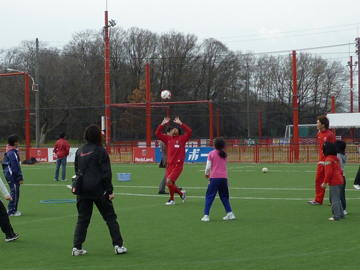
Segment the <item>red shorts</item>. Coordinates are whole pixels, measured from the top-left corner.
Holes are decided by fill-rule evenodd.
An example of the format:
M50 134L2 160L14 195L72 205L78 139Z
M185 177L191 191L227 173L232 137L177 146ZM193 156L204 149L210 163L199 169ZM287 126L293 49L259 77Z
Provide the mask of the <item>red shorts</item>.
M173 182L176 182L180 175L183 169L183 163L179 163L171 164L168 163L167 165L166 172L166 178L170 178Z

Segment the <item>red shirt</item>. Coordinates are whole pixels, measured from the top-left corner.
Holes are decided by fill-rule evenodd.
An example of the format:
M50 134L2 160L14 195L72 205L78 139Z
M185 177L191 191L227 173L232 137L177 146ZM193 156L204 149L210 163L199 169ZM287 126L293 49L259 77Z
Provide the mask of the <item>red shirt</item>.
M168 164L183 163L184 163L185 157L185 146L186 142L190 139L192 132L192 131L187 125L183 124L180 126L186 131L184 135L176 136L169 136L161 132L163 128L162 124L161 126L160 124L156 131L155 135L166 145L167 159Z
M323 146L324 142L328 141L334 143L336 139L336 138L332 132L328 129L326 129L326 130L318 132L318 140L320 144L319 157L319 161L323 160Z
M342 171L338 157L333 155L330 155L325 157L325 174L324 183L326 183L330 186L339 185L343 185L343 175Z
M70 146L68 142L63 138L60 138L55 144L53 151L57 156L57 158L64 158L68 156L69 154Z

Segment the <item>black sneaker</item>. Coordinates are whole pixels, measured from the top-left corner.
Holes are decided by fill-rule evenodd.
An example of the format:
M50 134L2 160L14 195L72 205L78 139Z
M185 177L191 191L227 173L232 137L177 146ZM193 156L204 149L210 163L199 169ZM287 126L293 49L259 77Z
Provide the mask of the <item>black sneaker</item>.
M8 242L14 241L18 239L19 237L19 235L15 233L14 235L10 237L8 236L7 235L5 241Z
M170 194L168 192L164 191L159 191L158 194Z

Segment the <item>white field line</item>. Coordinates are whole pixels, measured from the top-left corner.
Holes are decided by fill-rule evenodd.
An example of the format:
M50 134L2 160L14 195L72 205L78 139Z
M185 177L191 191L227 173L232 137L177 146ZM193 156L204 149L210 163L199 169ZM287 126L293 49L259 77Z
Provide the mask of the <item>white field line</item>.
M245 200L274 200L297 201L302 201L311 200L313 197L301 198L291 198L283 197L279 198L275 197L260 197L238 196L230 196L230 199ZM302 188L230 188L230 193L232 189L233 190L252 190L281 191L314 191L314 189ZM168 197L161 194L147 194L141 193L119 192L114 192L115 195L131 196L144 197L162 197L160 198ZM129 188L142 189L158 189L158 186L113 186L118 189L116 190ZM49 184L24 184L22 185L27 186L60 187L70 188L69 185ZM205 196L191 196L187 195L188 198L197 199L204 199ZM192 187L187 190L195 189L200 190L206 190L206 187ZM347 197L346 200L360 200L360 196L357 198L351 198ZM358 192L354 189L350 189L345 191Z

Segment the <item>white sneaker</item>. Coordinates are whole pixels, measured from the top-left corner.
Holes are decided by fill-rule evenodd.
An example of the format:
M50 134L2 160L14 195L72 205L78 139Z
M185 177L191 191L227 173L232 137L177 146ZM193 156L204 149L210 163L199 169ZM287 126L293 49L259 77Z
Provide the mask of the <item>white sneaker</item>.
M224 218L223 216L223 220L234 220L235 218L234 214L232 212L230 212L228 213L227 214Z
M82 249L73 248L72 252L72 256L86 255L87 253L87 251Z
M345 210L343 210L343 214L346 215L347 215L347 211Z
M67 179L63 179L60 181L67 181Z
M185 204L186 200L186 190L183 190L182 192L183 194L181 198Z
M360 186L358 185L353 185L354 189L359 190L360 190Z
M167 205L175 205L175 201L170 199L169 198L168 202L164 203Z
M127 251L127 249L123 246L119 247L121 246L116 245L115 247L114 245L115 252L116 254L120 254L128 252Z
M17 211L13 214L10 214L10 216L21 216L22 215L21 212Z
M201 221L205 221L206 222L210 221L209 216L210 215L204 215L204 216L201 220Z

